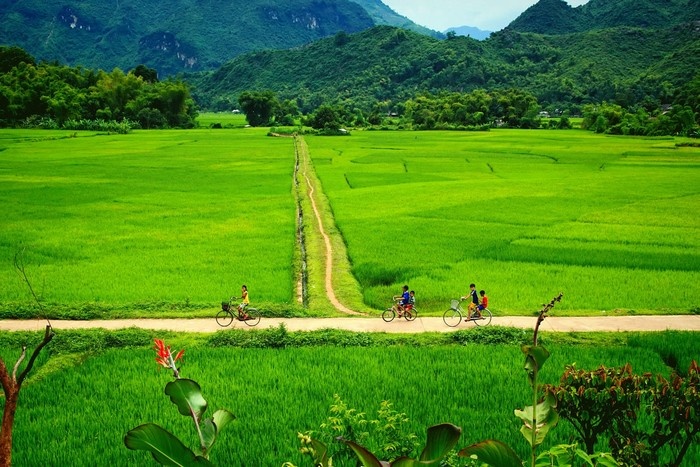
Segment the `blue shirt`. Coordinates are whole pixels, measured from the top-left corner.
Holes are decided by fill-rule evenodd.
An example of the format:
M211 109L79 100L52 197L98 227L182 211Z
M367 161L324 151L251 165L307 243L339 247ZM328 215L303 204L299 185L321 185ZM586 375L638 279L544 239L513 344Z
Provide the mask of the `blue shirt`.
M408 291L407 291L402 294L402 305L408 305L410 302L410 295Z

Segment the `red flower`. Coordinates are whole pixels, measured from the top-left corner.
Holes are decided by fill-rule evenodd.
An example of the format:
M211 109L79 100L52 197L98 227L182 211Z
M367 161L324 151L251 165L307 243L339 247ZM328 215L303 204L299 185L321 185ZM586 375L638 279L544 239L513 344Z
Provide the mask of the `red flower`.
M177 368L174 363L179 360L183 357L184 353L184 349L180 350L173 359L170 346L166 346L163 340L159 339L154 339L155 345L154 350L155 348L157 354L156 359L157 364L162 366L166 368L170 368L177 372Z

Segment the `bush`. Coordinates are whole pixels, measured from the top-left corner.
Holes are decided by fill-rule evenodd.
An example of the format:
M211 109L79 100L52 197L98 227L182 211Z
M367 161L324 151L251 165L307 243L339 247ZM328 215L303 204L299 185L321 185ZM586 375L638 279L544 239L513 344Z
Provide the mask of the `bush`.
M498 344L523 344L531 339L529 330L496 326L492 327L479 327L469 330L459 330L452 334L453 341L461 345L470 344L487 344L491 345Z

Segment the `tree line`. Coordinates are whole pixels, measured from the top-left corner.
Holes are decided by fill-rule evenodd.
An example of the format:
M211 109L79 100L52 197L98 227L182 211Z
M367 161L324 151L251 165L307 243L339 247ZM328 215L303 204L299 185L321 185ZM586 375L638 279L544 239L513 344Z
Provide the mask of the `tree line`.
M126 73L117 68L110 72L65 66L57 63L37 62L33 57L18 47L0 47L0 126L128 131L133 128L186 128L194 126L197 113L188 85L176 79L159 81L155 70L140 65Z

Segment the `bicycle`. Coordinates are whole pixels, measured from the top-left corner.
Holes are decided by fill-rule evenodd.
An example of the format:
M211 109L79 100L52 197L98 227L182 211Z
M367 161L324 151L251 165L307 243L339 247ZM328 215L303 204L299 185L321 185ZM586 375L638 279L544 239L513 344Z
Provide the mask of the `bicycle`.
M244 308L243 310L238 310L238 307L232 302L237 298L232 296L228 302L224 301L221 305L223 309L216 314L216 323L222 327L227 327L232 323L234 319L245 322L249 326L255 326L260 322L261 316L258 310L249 306Z
M453 299L451 302L450 308L443 313L443 320L447 326L455 327L462 322L464 316L466 316L463 321L472 321L476 324L474 325L483 326L489 325L492 319L492 313L487 307L482 310L477 310L473 313L470 313L469 310L465 311L461 306L461 304L464 300L459 300Z
M395 304L391 307L386 309L382 314L382 319L386 322L391 322L395 318L397 314L401 317L403 317L408 321L412 321L416 319L418 312L414 305L408 305L404 308L400 310L400 300L397 300Z

